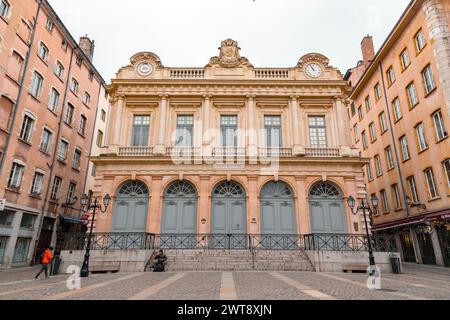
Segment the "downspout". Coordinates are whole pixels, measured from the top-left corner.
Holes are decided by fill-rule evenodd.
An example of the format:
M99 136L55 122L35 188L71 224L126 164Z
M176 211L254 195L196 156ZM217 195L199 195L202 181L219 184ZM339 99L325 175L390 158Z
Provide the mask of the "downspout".
M379 62L379 68L381 76L382 84L383 88L384 96L387 112L391 135L392 141L396 162L396 167L397 173L399 178L403 196L403 199L406 210L407 217L410 217L409 208L406 199L406 193L403 179L403 175L401 170L398 150L395 136L394 131L394 127L392 121L389 104L387 97L387 91L385 83L383 67L381 62Z
M28 46L28 52L27 52L21 76L21 80L19 86L19 90L17 98L13 108L13 113L11 118L8 124L8 131L9 133L7 137L4 149L4 152L0 160L0 174L2 172L10 143L13 134L13 130L15 122L17 117L18 107L20 103L23 94L26 75L31 55L37 27L39 15L41 10L42 1L38 0L38 6L30 40L30 44Z
M65 113L66 109L67 101L67 96L71 75L73 60L74 53L75 49L73 47L72 49L69 68L67 76L67 80L64 95L63 102L59 119L58 129L57 133L57 137L55 143L53 153L52 163L50 167L50 172L46 191L44 201L41 208L40 219L38 228L38 232L36 238L34 248L32 264L33 264L34 258L36 254L37 247L41 232L41 230L45 216L45 209L48 202L48 199L51 188L51 184L53 180L52 178L57 157L57 153L58 149L60 143L59 142L61 138L61 134L63 122L63 117Z

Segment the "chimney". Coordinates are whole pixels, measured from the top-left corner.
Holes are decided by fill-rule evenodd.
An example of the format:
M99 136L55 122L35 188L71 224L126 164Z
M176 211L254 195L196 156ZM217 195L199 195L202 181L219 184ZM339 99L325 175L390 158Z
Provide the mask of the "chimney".
M90 39L86 34L84 37L80 37L79 45L80 47L89 59L91 62L93 59L94 52L95 46L94 41Z
M375 56L375 52L374 48L373 39L370 35L366 35L368 36L364 37L361 43L361 49L362 51L364 64L368 65L369 64L371 63Z

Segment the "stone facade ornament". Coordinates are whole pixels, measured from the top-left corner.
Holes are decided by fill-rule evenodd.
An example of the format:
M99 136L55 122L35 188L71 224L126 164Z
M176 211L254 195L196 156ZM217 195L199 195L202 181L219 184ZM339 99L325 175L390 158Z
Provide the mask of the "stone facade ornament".
M321 54L317 53L310 53L301 57L298 62L297 65L298 68L303 68L310 63L314 62L318 62L322 64L325 68L329 67L329 59L325 56Z
M220 52L220 56L212 57L209 63L206 67L211 67L216 65L227 68L233 68L245 66L248 67L254 67L250 63L247 58L241 57L239 51L240 49L237 42L231 39L227 39L221 43L221 47L219 48Z

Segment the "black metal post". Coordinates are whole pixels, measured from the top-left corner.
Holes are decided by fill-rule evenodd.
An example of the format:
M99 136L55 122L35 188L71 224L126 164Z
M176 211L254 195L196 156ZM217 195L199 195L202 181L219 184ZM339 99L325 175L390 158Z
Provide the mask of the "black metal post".
M367 239L368 243L369 259L369 263L371 267L375 266L375 259L373 255L372 245L369 231L368 226L366 214L366 210L368 210L368 213L371 214L371 211L369 207L363 204L363 209L364 219L366 231ZM374 268L371 268L371 272L374 273Z
M89 207L93 209L93 213L90 231L88 238L88 241L85 254L83 264L80 273L80 278L84 278L89 276L89 260L90 254L91 240L93 231L93 227L95 219L95 215L98 204L97 198L95 198L95 201L93 205L89 205L86 211L86 212L89 211Z

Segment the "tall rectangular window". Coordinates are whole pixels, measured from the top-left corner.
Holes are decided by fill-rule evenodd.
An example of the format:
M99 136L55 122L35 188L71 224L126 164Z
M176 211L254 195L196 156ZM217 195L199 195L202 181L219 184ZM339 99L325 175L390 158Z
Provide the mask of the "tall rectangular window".
M132 143L131 141L132 146L148 146L149 140L150 119L150 115L136 115L133 120L132 139Z
M10 173L8 181L8 187L14 189L19 189L21 184L23 175L25 168L23 165L16 162L13 162Z
M422 29L421 28L415 36L415 40L416 48L417 53L420 53L426 45L426 40Z
M380 155L376 155L374 158L376 168L376 172L377 176L381 176L383 173L381 162L379 156Z
M34 128L35 120L31 117L29 115L25 115L24 118L21 129L20 135L20 139L26 142L31 143L32 139L32 136Z
M385 113L384 111L379 114L379 121L381 133L383 133L387 131L387 125L386 120Z
M176 140L176 146L179 147L192 147L193 145L194 118L192 115L180 115L177 117Z
M85 92L83 98L83 103L87 106L91 105L90 104L91 98L89 94L90 93Z
M70 89L74 94L78 94L79 85L78 81L74 78L72 78L70 85Z
M103 137L104 135L102 131L100 130L98 130L97 137L97 145L99 148L103 147Z
M386 161L386 162L388 170L390 170L394 168L394 163L393 158L392 151L390 146L389 146L385 149Z
M434 173L432 169L433 168L427 168L424 172L427 183L430 199L434 199L439 197L439 196L436 183L435 180Z
M22 56L16 51L13 51L12 56L14 62L15 60L17 67L17 69L16 70L18 71L17 75L14 71L14 79L16 79L19 84L22 80L23 76L24 60Z
M355 143L359 142L360 141L359 128L358 124L355 124L353 128L354 138Z
M384 213L388 213L390 210L388 201L386 192L384 189L380 191L382 207Z
M370 159L369 158L369 162L366 166L368 179L369 181L373 180L372 164Z
M395 73L393 67L391 66L387 71L387 73L386 71L388 85L391 86L396 80Z
M402 52L400 56L400 58L402 70L405 70L411 63L409 53L406 47Z
M36 98L38 98L42 90L43 84L43 78L39 73L35 72L34 72L32 77L32 81L30 89L30 94Z
M60 95L58 91L56 89L52 88L50 95L49 103L48 107L50 111L56 112L57 110L58 105L60 97Z
M392 101L392 107L394 116L394 120L397 121L402 118L402 114L401 110L400 101L398 97Z
M323 116L310 116L309 119L310 144L311 148L325 148L327 147L326 126L325 117Z
M45 27L50 33L52 33L54 25L52 20L51 19L47 19Z
M41 42L39 46L39 49L38 54L40 58L46 62L48 61L49 53L49 49Z
M57 60L55 67L55 75L62 80L64 77L64 68L62 64L58 61Z
M397 210L401 208L402 206L400 196L399 189L397 184L395 184L391 186L392 196L393 197L394 209Z
M34 175L32 183L31 194L35 195L39 195L41 194L44 181L44 174L40 172L36 171Z
M423 123L420 123L415 127L417 139L419 151L422 151L428 148L428 142L427 144L424 128Z
M221 142L223 147L237 147L238 137L237 138L238 122L237 124L238 119L237 116L232 116L225 115L221 116L221 138L222 136Z
M58 201L60 196L61 187L62 183L62 179L59 177L57 177L55 176L53 183L51 194L50 196L51 200L56 201Z
M433 121L435 128L436 136L438 141L440 141L447 137L448 135L445 126L441 111L439 110L432 115Z
M416 87L413 81L407 87L408 103L409 101L410 108L414 108L419 102Z
M67 156L69 145L68 141L62 140L61 141L58 152L58 159L61 161L65 161L67 158Z
M420 200L419 197L415 180L414 176L412 176L407 178L410 194L412 198L413 203L419 203Z
M364 114L362 108L362 106L358 107L358 116L360 121L364 118Z
M67 107L64 119L65 123L71 125L73 121L73 118L75 110L74 106L69 103L67 106Z
M25 263L27 260L28 253L31 241L31 239L29 238L17 238L16 245L14 252L13 259L13 263Z
M0 3L0 16L1 16L6 18L9 13L10 6L8 2L5 0L1 0Z
M436 85L431 67L431 65L428 65L422 72L423 81L424 81L425 90L426 94L428 94L432 92L436 87Z
M377 83L374 88L375 98L377 100L379 100L380 99L382 95L381 91L381 87L379 83Z
M402 157L403 161L406 161L410 159L410 155L408 142L406 136L402 136L399 140L400 140L400 142L402 153Z
M363 147L363 149L367 149L368 147L367 138L366 131L364 130L361 135Z
M50 129L44 128L41 139L40 148L40 150L46 152L47 154L50 150L50 147L53 133L49 130Z
M81 159L82 153L80 149L76 149L74 153L72 164L72 168L77 169L79 169L81 164Z
M371 105L370 96L367 96L365 99L366 114L368 112L372 109Z
M69 186L67 196L66 202L68 203L72 203L76 195L76 184L74 183L70 183Z
M83 115L81 115L79 124L78 133L79 133L84 136L85 134L86 126L87 122L87 118Z
M448 186L450 189L450 159L448 159L443 162L443 167L446 177Z
M372 144L377 138L375 127L375 125L373 122L369 124L369 131Z
M281 147L282 145L282 139L281 116L265 116L265 142L267 147Z

